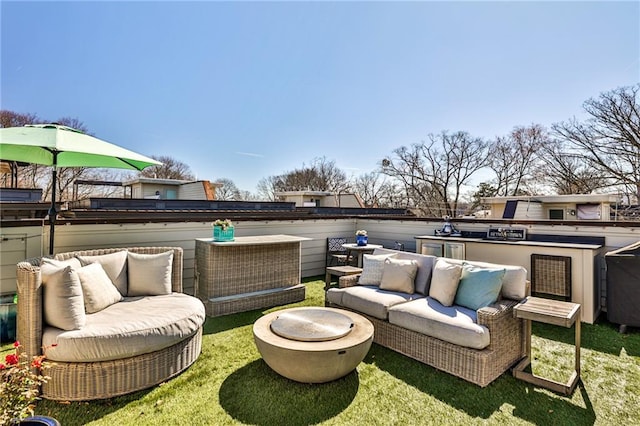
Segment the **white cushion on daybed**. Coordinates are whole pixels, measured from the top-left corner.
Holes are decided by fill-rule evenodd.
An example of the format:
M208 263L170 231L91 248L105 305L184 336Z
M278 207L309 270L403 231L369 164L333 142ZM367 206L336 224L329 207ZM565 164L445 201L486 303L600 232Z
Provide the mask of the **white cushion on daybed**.
M428 295L432 272L433 267L436 257L428 255L423 255L415 253L394 250L382 248L378 248L374 250L374 254L396 254L395 259L410 260L415 260L418 264L418 268L415 280L415 292Z
M446 258L448 262L461 265L465 263L483 268L493 269L504 268L505 270L505 274L502 280L502 287L501 291L502 297L515 300L519 300L523 299L527 296L526 291L526 283L527 271L523 266L497 264L477 261L461 260Z
M86 325L78 330L65 331L54 327L47 327L43 334L43 345L46 349L47 360L64 362L90 362L120 359L157 351L177 343L196 332L205 321L205 310L201 300L181 293L173 293L168 295L137 297L128 297L96 313L86 315ZM52 343L58 346L51 347Z
M478 349L482 349L488 346L490 342L489 328L476 324L477 316L474 310L458 306L445 307L433 298L429 297L391 306L388 311L389 323L458 345Z
M380 319L386 320L388 316L387 312L390 307L399 304L424 296L417 293L411 294L381 290L376 286L362 286L359 285L342 289L335 289L336 290L342 290L342 296L340 305ZM331 293L333 289L330 289L328 293Z

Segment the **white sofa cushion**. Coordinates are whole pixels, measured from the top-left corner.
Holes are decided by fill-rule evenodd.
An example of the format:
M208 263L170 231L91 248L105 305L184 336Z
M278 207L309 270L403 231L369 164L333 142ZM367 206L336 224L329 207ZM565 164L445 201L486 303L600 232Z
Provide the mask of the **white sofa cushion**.
M173 256L173 250L156 254L143 254L128 252L128 296L151 296L171 294L172 289L171 285Z
M430 284L429 296L437 300L445 306L450 306L453 304L459 283L462 272L462 265L456 264L449 262L449 259L442 258L438 258L435 263L433 269L431 286Z
M102 255L90 256L75 256L79 259L83 266L93 263L99 263L103 268L109 278L122 296L126 296L128 283L127 272L127 251L125 250Z
M476 311L455 305L450 307L444 306L431 297L427 297L405 303L394 305L388 309L389 323L461 346L477 349L482 349L488 346L490 342L490 334L488 328L477 324Z
M341 301L341 305L359 312L384 320L389 316L387 312L390 307L400 303L404 303L411 300L425 296L415 293L411 294L399 292L393 292L382 290L376 286L354 286L340 290L344 290Z
M429 295L429 287L431 280L433 265L436 259L436 256L425 255L409 252L399 251L383 248L375 249L374 254L395 254L397 259L415 260L418 264L418 268L415 280L415 291L424 295Z
M120 359L157 351L177 343L196 332L205 321L205 310L201 300L181 293L173 293L168 295L139 297L129 297L96 313L87 315L86 325L81 330L65 331L50 327L45 328L43 335L43 345L46 349L46 356L50 361L71 362L90 362ZM55 347L50 346L55 343Z
M89 314L97 312L109 306L122 300L122 296L112 282L100 263L91 263L77 270L77 272L82 288L85 312Z
M330 288L326 291L325 296L327 301L333 304L343 306L342 302L342 298L345 292L348 288Z
M379 255L367 254L363 254L363 265L362 263L363 270L358 280L358 284L363 285L374 285L378 286L381 282L385 259L395 256L395 254L391 253L389 254L383 254Z
M502 286L501 293L502 297L515 300L519 300L523 299L527 296L526 291L526 283L527 271L524 267L515 265L507 265L476 261L451 259L447 259L449 262L462 265L463 261L469 264L484 268L497 269L505 268L505 274L502 281Z
M388 258L385 259L382 278L379 286L381 290L394 291L402 292L411 294L415 292L415 278L418 267L416 260L407 260Z
M79 261L72 259L78 263L54 261L50 259L43 259L41 266L41 272L43 292L43 314L46 323L63 330L73 330L82 328L86 324L86 319L82 288L78 275L73 265L79 269L80 265Z
M502 285L502 281L505 273L505 269L483 268L464 262L463 269L454 302L455 305L463 306L470 309L476 310L494 303L499 297Z

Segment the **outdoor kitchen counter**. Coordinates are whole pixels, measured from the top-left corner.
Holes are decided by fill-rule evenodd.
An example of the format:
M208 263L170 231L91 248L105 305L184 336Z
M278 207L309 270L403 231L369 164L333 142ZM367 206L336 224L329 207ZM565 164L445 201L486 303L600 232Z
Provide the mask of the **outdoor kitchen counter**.
M571 302L578 303L582 306L581 317L582 322L593 323L601 311L603 293L604 289L601 285L603 278L601 271L603 255L606 249L603 245L552 242L501 240L491 240L480 238L450 237L427 235L415 236L417 253L432 254L437 254L438 245L442 245L441 253L446 254L445 246L456 246L456 250L448 253L464 253L463 259L503 264L518 265L525 267L528 273L527 279L531 280L532 262L532 255L553 256L566 260L567 270L561 272L565 274L570 281L570 288Z
M495 244L521 245L539 247L547 247L576 249L599 250L603 247L602 245L590 244L567 243L553 242L546 242L522 240L496 240L481 238L458 237L452 236L427 236L415 236L416 242L416 249L418 253L421 253L421 240L446 241L482 243Z
M258 236L236 237L234 241L220 242L202 238L196 239L195 256L195 279L196 295L204 302L207 316L217 316L297 302L305 299L305 287L301 283L301 242L310 239L288 235L264 235Z

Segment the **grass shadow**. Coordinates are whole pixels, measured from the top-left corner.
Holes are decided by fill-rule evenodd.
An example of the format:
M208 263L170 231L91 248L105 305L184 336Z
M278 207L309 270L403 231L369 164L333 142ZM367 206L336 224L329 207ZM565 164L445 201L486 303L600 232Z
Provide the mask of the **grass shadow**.
M596 419L596 415L583 386L581 396L586 402L585 407L575 405L571 399L548 394L525 382L516 380L508 371L488 386L483 388L441 371L378 345L374 344L364 361L372 364L413 387L475 418L488 419L497 411L502 409L507 404L513 406L513 415L534 424L548 424L553 422L549 416L552 412L554 419L571 419L573 425L593 425Z
M316 424L334 417L343 411L351 404L357 393L359 386L359 378L356 370L340 379L328 383L318 384L303 384L282 377L269 368L263 360L256 360L232 373L222 384L219 393L219 403L229 415L239 422L263 426L276 425L299 426Z
M593 324L581 323L581 348L614 355L619 355L623 348L629 356L640 356L640 333L634 330L625 334L618 332L618 326L609 322L605 319L600 319ZM535 322L532 322L532 331L534 335L560 342L570 345L574 345L574 331L573 327L567 328Z
M61 425L68 426L80 426L100 419L112 413L124 408L137 401L142 399L155 388L150 388L122 396L100 400L65 402L53 401L44 399L38 402L37 407L37 414L52 417L59 421Z

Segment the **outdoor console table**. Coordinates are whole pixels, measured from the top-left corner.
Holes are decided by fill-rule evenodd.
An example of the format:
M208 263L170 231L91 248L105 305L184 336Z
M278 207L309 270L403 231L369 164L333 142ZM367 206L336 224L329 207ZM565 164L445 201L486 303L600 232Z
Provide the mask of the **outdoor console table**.
M284 235L266 235L262 236L236 237L234 241L224 242L217 242L209 238L196 239L195 256L195 280L196 294L205 305L207 315L212 317L302 301L305 297L305 288L301 281L301 242L309 238Z
M567 395L572 393L580 379L580 305L575 303L559 301L555 300L530 296L514 307L514 317L525 319L525 343L526 356L513 369L514 377L545 388ZM523 370L531 364L531 321L535 321L569 328L575 324L575 368L567 383L562 383L537 376Z

